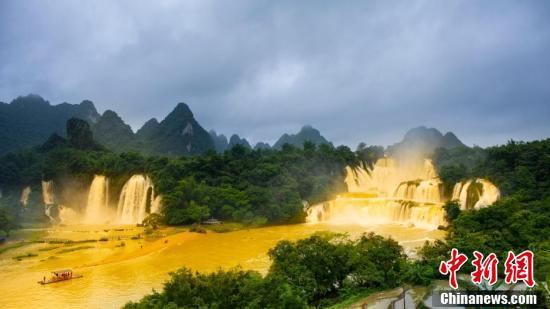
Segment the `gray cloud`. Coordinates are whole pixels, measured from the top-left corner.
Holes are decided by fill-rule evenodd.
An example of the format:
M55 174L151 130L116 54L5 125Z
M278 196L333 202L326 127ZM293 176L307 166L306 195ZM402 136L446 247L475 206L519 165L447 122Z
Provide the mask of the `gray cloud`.
M437 127L443 131L451 130L468 144L488 145L506 142L510 138L528 140L550 136L550 94L550 5L543 1L359 1L355 2L283 1L0 1L0 100L8 101L21 94L38 93L52 102L93 100L99 110L114 109L136 130L150 117L162 118L180 101L188 102L202 126L228 134L237 133L255 142L260 140L273 141L283 133L297 131L302 124L313 124L330 140L354 147L360 141L375 144L387 144L398 140L407 129L420 125Z

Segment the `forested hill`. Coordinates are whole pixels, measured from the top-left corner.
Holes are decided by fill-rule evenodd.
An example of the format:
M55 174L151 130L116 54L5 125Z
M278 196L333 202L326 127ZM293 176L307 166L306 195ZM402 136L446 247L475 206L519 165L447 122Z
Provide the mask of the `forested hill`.
M296 147L302 147L305 141L309 141L317 145L325 144L332 145L332 143L330 142L321 135L320 131L311 126L307 125L303 126L299 132L295 134L283 134L277 141L273 146L274 149L281 149L284 144L288 144L292 145Z
M399 158L416 157L428 157L432 155L436 149L444 148L445 149L462 148L466 147L456 136L453 132L449 132L442 134L438 129L421 126L420 127L414 128L408 131L405 135L402 141L388 147L387 152L391 155Z
M79 104L64 103L57 105L52 105L40 96L31 94L19 97L8 104L0 102L0 154L32 147L44 143L52 133L64 137L67 119L78 118L88 122L96 140L109 149L117 152L134 151L146 154L152 154L174 156L196 154L201 154L214 149L214 143L208 133L195 119L193 114L187 105L180 102L171 113L159 123L156 119L150 119L136 134L113 110L107 110L101 116L91 101L86 100Z
M108 110L103 113L96 121L91 123L91 128L97 141L116 152L120 152L133 151L148 155L156 155L173 156L201 154L215 149L214 142L207 131L198 123L190 109L185 103L179 103L160 123L154 118L148 121L135 134L131 129L114 111Z
M65 135L65 128L67 120L73 117L79 118L87 121L93 123L100 117L91 101L86 100L79 104L72 104L64 103L57 105L52 105L40 96L31 94L31 95L16 98L9 104L0 102L0 155L10 151L22 149L38 145L42 143L52 134Z

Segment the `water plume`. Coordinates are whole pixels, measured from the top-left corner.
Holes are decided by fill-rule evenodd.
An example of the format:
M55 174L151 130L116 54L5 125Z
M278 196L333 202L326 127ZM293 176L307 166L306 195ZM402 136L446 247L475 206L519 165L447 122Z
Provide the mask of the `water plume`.
M84 219L84 223L89 224L97 224L104 223L109 220L109 183L108 178L102 175L95 175L89 190L86 209Z

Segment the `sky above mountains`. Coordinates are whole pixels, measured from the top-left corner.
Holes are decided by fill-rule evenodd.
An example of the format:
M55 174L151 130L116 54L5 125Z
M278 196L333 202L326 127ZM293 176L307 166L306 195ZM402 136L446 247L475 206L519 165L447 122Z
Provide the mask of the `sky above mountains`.
M253 142L262 141L274 142L283 132L296 132L303 124L311 124L333 143L354 146L359 142L387 145L399 140L409 128L424 125L455 133L467 144L484 146L503 143L510 139L531 140L550 136L550 3L545 1L361 1L354 2L280 1L0 1L0 101L8 102L20 95L36 92L55 104L63 102L78 103L84 99L91 99L100 111L112 108L136 130L151 117L162 119L179 102L186 101L203 127L230 135L235 132Z

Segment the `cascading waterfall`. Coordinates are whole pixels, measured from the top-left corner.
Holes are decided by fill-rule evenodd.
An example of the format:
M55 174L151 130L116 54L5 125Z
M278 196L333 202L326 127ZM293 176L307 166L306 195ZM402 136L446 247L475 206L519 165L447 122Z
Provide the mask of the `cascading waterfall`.
M500 190L493 184L487 180L483 179L477 179L476 182L481 184L482 188L482 192L480 196L478 201L475 203L474 208L477 209L491 205L495 202L500 198Z
M426 180L410 181L401 183L397 188L393 196L399 199L417 201L422 202L443 203L442 194L442 183L437 179L432 179L430 180Z
M454 187L452 197L451 199L459 202L461 210L473 209L477 209L490 206L500 198L500 190L492 183L486 179L476 178L478 179L464 181L457 183Z
M53 218L52 210L55 205L54 185L52 180L48 181L42 181L42 191L43 201L45 208L45 214L52 222L56 221L54 217Z
M364 193L375 194L379 197L394 197L396 190L400 184L414 180L418 181L436 179L437 174L430 159L415 163L400 164L391 158L385 157L378 159L371 170L361 164L353 168L346 166L346 177L345 181L348 188L348 192L357 193Z
M141 223L149 213L158 212L160 211L162 200L160 196L155 197L153 184L149 177L142 175L133 175L125 184L122 189L119 200L117 211L118 224L132 224ZM147 209L148 205L150 209Z
M442 193L441 195L442 187L442 183L437 178L432 180L424 180L420 182L415 191L414 200L429 202L442 203Z
M386 223L393 223L408 224L426 228L434 229L447 224L444 218L443 204L446 200L443 193L443 186L431 161L427 160L415 162L399 163L390 158L385 157L378 160L371 170L362 165L346 168L347 175L345 179L349 193L339 196L334 200L311 206L307 210L307 222L312 223L326 222L333 224L353 224L366 225ZM486 180L478 179L477 180L457 183L453 189L452 199L460 201L461 209L479 208L490 205L499 198L500 192L493 184Z
M309 223L327 222L333 224L344 224L371 225L393 223L406 224L428 229L434 229L446 224L444 217L444 211L440 204L433 204L427 203L421 204L409 201L397 200L393 200L382 198L355 198L339 197L334 200L315 205L308 209L306 221Z
M333 224L353 224L366 225L390 223L396 223L419 226L425 228L434 229L446 224L444 218L442 184L438 177L434 167L430 160L419 161L415 163L409 162L400 164L391 158L384 157L378 160L370 171L363 164L353 168L347 167L346 183L350 193L338 197L334 200L309 207L307 211L307 222L312 223L327 222Z
M28 186L22 190L20 200L22 206L25 207L28 205L28 202L31 191L31 188Z
M461 210L463 210L467 209L467 205L468 193L469 187L471 186L472 182L473 181L469 180L462 186L459 196L460 206L461 204Z
M460 199L460 195L462 190L463 184L464 186L463 182L459 181L461 182L456 183L453 189L451 200L454 200L459 201Z
M150 210L150 213L160 213L162 206L163 201L162 200L162 196L158 195L157 195L152 202Z
M99 224L109 220L109 183L108 178L102 175L95 175L90 187L84 219L84 223L89 224Z
M43 203L46 205L51 205L55 204L55 201L53 187L53 181L49 180L51 181L42 181L42 189Z
M453 200L458 200L460 204L460 209L463 210L467 209L468 199L468 190L473 181L469 180L463 184L460 181L460 191L458 191L458 199L453 196Z

